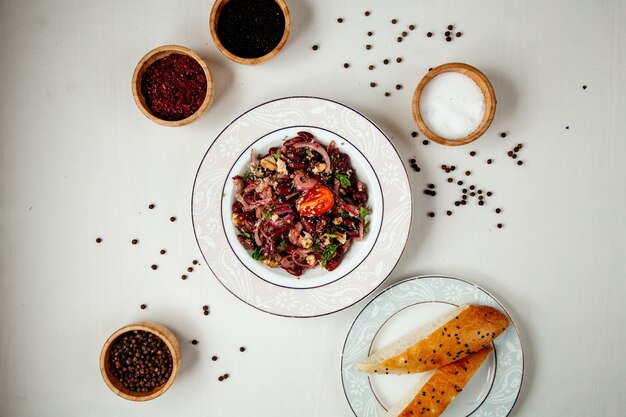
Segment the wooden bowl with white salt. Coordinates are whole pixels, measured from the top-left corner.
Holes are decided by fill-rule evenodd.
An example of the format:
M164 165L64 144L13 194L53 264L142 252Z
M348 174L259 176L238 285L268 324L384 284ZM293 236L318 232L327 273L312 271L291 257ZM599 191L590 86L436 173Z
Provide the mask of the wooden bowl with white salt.
M415 90L412 102L413 116L420 130L432 141L449 146L460 146L473 142L485 133L489 127L495 115L496 105L496 98L494 90L489 80L483 73L473 66L462 63L447 63L434 68L427 73L421 80Z

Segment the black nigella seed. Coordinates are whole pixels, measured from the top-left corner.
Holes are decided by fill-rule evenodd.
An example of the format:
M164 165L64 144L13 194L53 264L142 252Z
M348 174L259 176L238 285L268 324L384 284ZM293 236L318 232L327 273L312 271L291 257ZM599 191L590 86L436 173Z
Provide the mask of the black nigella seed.
M151 265L151 269L154 270L158 269L158 266L156 264L152 264L154 265Z
M312 50L317 51L319 48L319 46L317 45L313 45L312 48Z
M427 32L426 36L428 37L432 37L433 36L432 32Z
M134 246L135 245L138 243L138 240L136 239L132 239L131 242Z
M103 239L99 237L95 239L96 243L100 243L104 240Z
M155 204L149 204L148 208L150 209L154 209L155 208Z
M434 212L430 212L429 211L428 216L432 218L435 217L435 213Z
M142 310L146 309L147 307L147 305L145 304L141 304L140 307Z

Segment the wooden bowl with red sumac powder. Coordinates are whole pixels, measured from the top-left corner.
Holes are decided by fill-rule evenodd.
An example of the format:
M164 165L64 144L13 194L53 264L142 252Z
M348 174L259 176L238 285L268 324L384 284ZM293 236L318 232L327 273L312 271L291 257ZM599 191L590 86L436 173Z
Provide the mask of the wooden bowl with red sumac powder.
M208 67L201 57L186 47L174 45L168 45L156 48L149 52L140 60L135 69L132 81L132 93L137 105L144 115L153 121L162 125L172 127L181 126L192 122L205 112L212 102L214 90L211 74Z

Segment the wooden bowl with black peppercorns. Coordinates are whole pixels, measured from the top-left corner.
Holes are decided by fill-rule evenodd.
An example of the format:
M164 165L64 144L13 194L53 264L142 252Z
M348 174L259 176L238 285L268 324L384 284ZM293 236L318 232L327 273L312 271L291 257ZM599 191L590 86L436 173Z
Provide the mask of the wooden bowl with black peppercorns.
M103 346L100 357L100 368L103 379L109 388L120 397L133 401L146 401L156 398L169 389L176 377L179 369L180 355L180 346L175 336L171 331L161 324L148 322L143 322L122 327L109 337Z
M154 49L149 52L140 60L135 69L132 80L132 94L137 105L143 114L151 120L159 124L170 127L176 127L188 124L196 120L208 109L212 102L214 93L214 87L211 73L207 65L200 56L188 48L177 45L166 45Z
M287 41L290 33L291 21L289 10L284 0L215 0L210 14L209 25L211 36L219 51L228 58L237 63L247 65L255 65L267 61L279 53Z

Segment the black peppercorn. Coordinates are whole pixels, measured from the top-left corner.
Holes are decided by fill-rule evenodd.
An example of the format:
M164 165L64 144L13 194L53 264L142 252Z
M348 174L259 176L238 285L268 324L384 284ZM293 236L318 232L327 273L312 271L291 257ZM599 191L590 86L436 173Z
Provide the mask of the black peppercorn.
M367 44L365 48L368 50L371 50L372 49L372 45L368 44Z
M150 209L154 209L155 208L155 204L149 204L148 208Z
M402 58L401 57L397 57L396 60L397 63L401 63L402 62Z
M409 28L411 31L415 29L415 25L411 24L410 26L409 24Z
M241 352L243 352L247 349L246 348L242 346L242 347L239 348L240 353Z
M418 136L418 133L416 131L412 131L414 132L411 132L411 136L414 138Z
M368 36L372 36L373 34L373 32L372 31L368 31L367 34Z
M348 63L344 63L343 66L345 68L349 68L350 65Z
M170 216L170 221L173 222L177 221L176 220L176 217L172 216L171 218Z
M317 51L319 48L319 46L317 45L313 45L312 48L312 50Z
M136 239L132 239L131 241L132 245L136 245L138 242L138 240Z
M430 143L429 140L423 140L422 143L424 145L428 145Z
M433 36L432 32L427 32L426 36L428 37L432 37Z
M369 65L368 68L370 70L372 70L376 67L373 65Z
M100 243L104 240L103 239L99 237L95 239L96 243Z
M383 94L387 97L388 97L392 94L390 92L386 92Z
M389 64L389 60L388 59L384 59L383 62L385 65Z
M435 217L435 213L433 212L428 212L428 217L432 217L431 218Z
M338 23L342 23L343 21L343 19L342 18L338 18L337 21Z
M392 24L396 24L397 23L397 19L392 19L391 22Z
M377 84L375 82L371 82L370 85L371 88L376 87Z
M453 25L448 25L447 28L449 30L453 30Z
M151 264L151 269L153 270L157 270L158 268L159 267L155 264L153 264L152 266Z
M146 309L147 307L147 305L145 304L141 304L140 307L142 310Z

